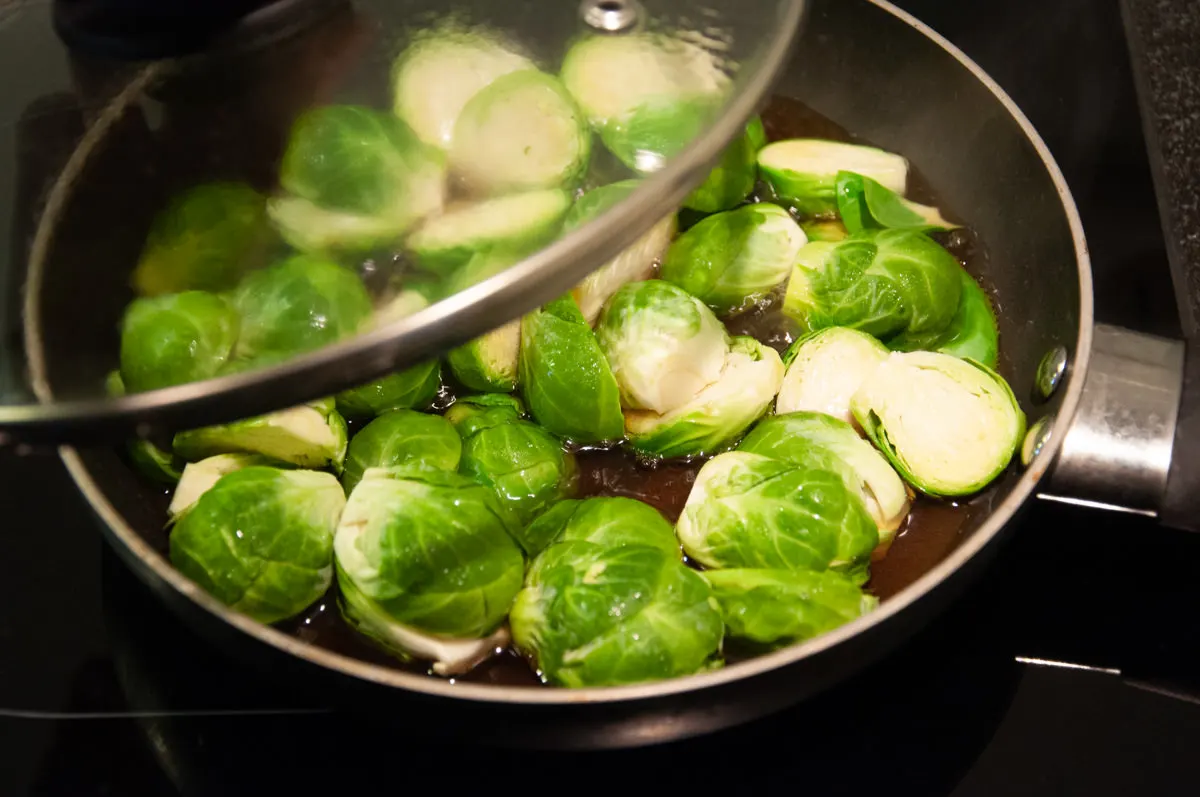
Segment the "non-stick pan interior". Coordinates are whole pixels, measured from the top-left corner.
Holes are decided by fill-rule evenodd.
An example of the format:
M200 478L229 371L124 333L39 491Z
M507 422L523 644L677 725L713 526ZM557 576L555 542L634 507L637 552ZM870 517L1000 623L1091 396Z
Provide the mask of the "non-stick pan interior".
M1053 346L1062 345L1074 356L1083 313L1091 305L1081 300L1081 261L1068 212L1051 167L1012 113L985 82L949 52L889 9L863 0L826 0L815 3L792 63L777 88L777 93L797 100L852 132L857 138L906 155L953 215L968 222L984 249L971 263L995 300L1001 331L1001 373L1009 380L1031 422L1056 411L1066 390L1044 403L1034 398L1034 378L1040 360ZM90 449L79 454L99 492L152 548L165 552L161 489L139 479L115 451ZM225 141L204 143L205 157L224 157L225 168L266 181L275 143L258 127L256 137L233 133ZM1022 477L1017 464L985 494L978 498L955 542L939 554L942 559L979 528ZM65 391L80 369L100 369L80 354L78 341L48 331L49 372L62 380ZM64 275L59 305L83 268L87 253L79 250L73 273ZM157 196L124 197L137 205L120 209L133 217L156 204ZM108 233L115 247L137 235L109 218ZM193 145L186 123L164 145L184 150ZM121 164L129 164L137 151L132 139L116 143ZM252 108L228 108L233 130L241 130L237 117ZM94 208L106 208L106 199L96 196L88 203ZM137 176L153 186L155 174Z

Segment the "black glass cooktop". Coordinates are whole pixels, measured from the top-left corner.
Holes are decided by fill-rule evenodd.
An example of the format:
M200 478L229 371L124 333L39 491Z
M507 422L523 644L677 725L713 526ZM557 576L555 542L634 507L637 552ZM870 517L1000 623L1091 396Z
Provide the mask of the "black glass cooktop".
M502 788L575 790L584 781L603 787L650 789L647 771L669 778L670 789L749 794L768 789L819 795L895 793L927 795L1182 795L1195 793L1200 763L1200 537L1162 530L1144 519L1047 504L1032 505L994 564L954 607L891 657L820 699L742 728L687 742L619 753L557 754L489 750L422 741L419 728L381 730L328 710L320 694L296 693L244 669L179 626L108 550L60 464L52 456L0 454L0 685L0 795L89 796L400 793L434 789L464 794ZM1116 0L910 0L901 4L963 47L1013 95L1048 141L1079 202L1096 267L1098 319L1163 334L1178 334L1178 323ZM69 142L83 120L71 111L71 78L44 4L0 1L0 166L0 217L11 220L9 257L19 250L40 171L55 165L35 159L56 136Z

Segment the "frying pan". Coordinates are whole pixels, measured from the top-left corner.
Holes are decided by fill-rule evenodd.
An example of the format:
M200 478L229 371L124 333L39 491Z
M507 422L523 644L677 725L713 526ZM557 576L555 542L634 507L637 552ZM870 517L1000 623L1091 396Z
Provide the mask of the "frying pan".
M1184 497L1196 481L1175 444L1179 411L1195 399L1184 388L1184 344L1093 324L1091 272L1080 220L1063 177L1035 130L1001 89L971 61L926 26L882 0L815 0L795 54L776 88L873 143L904 154L938 191L943 204L970 223L987 250L978 268L997 298L1004 372L1032 423L1023 458L975 503L956 547L923 575L871 613L816 639L704 674L632 687L570 690L449 682L374 664L322 649L231 612L172 569L166 559L160 495L133 472L114 449L63 449L62 457L121 559L185 622L247 663L375 717L398 717L406 727L499 744L562 748L635 746L702 734L759 717L813 696L884 656L954 599L987 563L1027 501L1039 495L1153 514L1176 526L1193 527ZM63 214L61 240L137 250L130 215L153 212L160 198L130 198L126 203L81 188ZM110 343L111 333L86 329L96 312L81 314L72 333L44 329L44 369L60 396L98 375L79 365ZM66 252L45 265L42 317L62 319L66 293L85 283L100 307L120 308L124 287L88 270L84 249ZM140 141L116 131L100 157L116 169L127 169ZM251 163L260 142L230 139L209 146L241 148ZM184 124L178 133L181 153L190 145Z

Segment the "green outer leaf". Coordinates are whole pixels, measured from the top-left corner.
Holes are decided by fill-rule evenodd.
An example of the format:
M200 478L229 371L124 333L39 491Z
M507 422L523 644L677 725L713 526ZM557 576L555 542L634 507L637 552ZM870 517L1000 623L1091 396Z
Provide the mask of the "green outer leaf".
M584 115L557 77L535 70L521 70L501 76L473 96L463 108L456 122L449 158L452 172L476 194L491 196L534 188L574 187L587 172L593 140ZM524 102L526 126L519 130L511 129L512 110Z
M821 468L820 464L797 465L750 453L732 452L718 455L702 467L676 529L687 555L711 568L757 568L803 570L834 569L857 573L878 543L878 531L859 495L847 489L840 469Z
M132 277L133 288L143 297L193 290L223 291L232 288L269 241L270 228L267 223L265 197L243 183L211 182L195 186L175 197L153 222Z
M778 353L753 338L742 336L733 339L719 380L700 391L693 400L663 415L642 411L626 411L626 430L630 446L640 453L667 458L715 454L732 446L745 431L768 410L778 391L784 375L784 369Z
M838 173L836 187L839 214L848 231L854 233L866 229L906 229L926 232L949 229L954 226L942 219L935 208L929 208L909 201L899 194L867 176L845 171Z
M168 387L215 377L231 356L239 333L239 320L236 310L220 296L200 291L188 291L183 293L136 299L126 308L122 321L120 352L120 375L124 389L131 393Z
M569 232L598 217L630 196L642 181L639 177L615 182L593 188L582 194L567 213L563 225L563 233Z
M294 255L268 268L249 274L233 293L233 301L243 319L236 350L239 358L284 357L319 348L357 333L369 322L372 312L372 303L366 288L355 273L333 262L313 255Z
M556 502L566 497L573 491L577 469L574 455L564 451L559 441L544 429L528 421L513 419L508 422L480 429L464 437L461 472L495 491L503 507L513 515L514 538L530 556L537 551L536 542L525 538L523 531L532 520Z
M400 211L404 205L418 202L408 195L423 181L418 177L428 171L439 173L444 170L444 157L438 149L423 143L403 121L393 114L359 106L329 104L306 111L295 123L280 167L280 182L285 191L330 210L338 210L367 216L418 217L425 214L414 206L407 212Z
M332 407L330 401L304 405L229 423L178 432L174 437L172 446L176 455L189 462L195 462L216 455L228 453L261 454L282 463L289 463L302 468L328 468L341 472L348 444L347 429L344 419Z
M384 413L362 428L349 442L342 479L346 492L350 493L370 468L420 464L452 472L458 469L462 453L462 445L458 432L445 417L402 409Z
M693 191L684 201L683 206L703 213L715 213L733 208L753 192L757 176L757 153L766 143L766 134L760 117L754 116L742 136L725 150L718 164L710 173L703 184Z
M955 371L959 379L965 378L972 369L979 372L971 389L964 388L964 400L977 400L983 392L997 394L1003 401L1003 408L997 408L1005 417L980 418L979 428L992 427L1011 420L1014 425L1002 449L992 452L993 467L977 478L970 478L959 472L916 473L905 453L899 450L886 428L886 419L878 413L887 412L871 401L871 380L864 384L852 402L852 410L864 432L906 481L916 489L932 497L956 497L974 494L988 485L1006 469L1022 440L1026 430L1026 417L1008 383L995 371L975 361L938 353L913 352L892 354L892 357L922 358L920 367L932 367L930 359L937 359L941 368ZM919 397L889 391L888 401L904 398L920 400Z
M902 334L888 340L888 347L896 351L911 351L922 350L935 351L974 360L994 370L998 360L998 330L996 318L989 298L982 288L968 272L961 270L962 293L956 313L946 330L935 334Z
M757 157L760 173L780 202L807 216L830 215L837 211L837 180L839 172L850 171L883 181L889 189L903 191L906 187L908 162L901 156L873 147L819 139L789 139L773 142L761 149Z
M332 579L333 533L346 501L340 485L330 474L252 466L226 474L181 517L169 536L171 562L179 571L221 602L263 623L273 623L298 614L327 591Z
M811 242L799 251L782 310L807 332L832 326L856 328L884 340L903 331L920 332L941 331L948 326L956 312L961 293L960 266L951 254L923 233L906 230L866 230L838 242Z
M680 97L659 97L638 106L628 116L611 122L599 128L600 136L606 147L627 167L640 174L653 173L681 151L710 125L718 112L722 97L715 95L699 95Z
M841 221L825 220L810 220L801 223L801 227L809 241L820 241L835 242L845 239L849 234L845 226Z
M807 640L828 632L874 609L878 604L878 598L862 592L861 588L843 574L832 571L729 569L705 571L702 575L712 588L722 612L728 636L770 645Z
M640 501L623 497L597 497L585 499L568 499L559 502L531 523L524 532L530 546L531 554L538 553L553 543L582 542L605 548L619 547L629 545L647 545L679 556L679 545L671 526L656 509Z
M493 491L460 474L404 466L367 471L350 496L334 541L340 584L344 578L396 622L434 635L474 639L485 635L500 625L521 585L525 563Z
M806 240L800 228L785 210L770 203L758 203L710 216L697 223L673 242L661 266L659 278L676 285L701 300L719 315L734 314L765 298L788 279L797 253Z
M425 362L339 394L336 398L338 410L348 418L370 418L394 409L427 409L437 395L441 385L441 364L435 359Z
M521 419L526 412L520 400L508 394L484 393L479 395L459 397L443 416L453 424L463 438L473 435L483 430L510 423Z
M139 438L128 441L126 450L135 468L143 477L158 483L170 485L176 484L182 476L183 463L170 451L165 451L149 440Z
M618 385L604 353L572 298L564 296L525 316L522 322L520 382L525 401L534 419L552 433L579 443L594 443L618 439L623 436L624 426Z

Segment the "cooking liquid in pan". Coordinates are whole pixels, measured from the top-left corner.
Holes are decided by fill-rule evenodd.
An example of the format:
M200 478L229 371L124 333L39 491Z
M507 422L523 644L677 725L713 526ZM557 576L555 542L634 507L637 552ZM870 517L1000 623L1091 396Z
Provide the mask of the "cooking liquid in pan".
M949 555L961 541L963 529L974 514L987 512L991 506L988 492L966 504L957 504L918 497L886 556L872 564L867 590L884 601L908 586ZM703 460L642 463L630 452L615 450L577 450L579 477L577 497L624 496L641 500L659 509L672 523L678 518ZM427 663L404 663L377 647L346 625L339 614L335 585L325 598L299 617L281 624L283 629L308 642L362 660L416 672L427 672ZM792 98L774 97L761 115L769 140L808 137L868 143L854 138L847 131ZM731 333L750 335L782 352L793 339L795 331L780 311L781 297L729 322ZM531 666L520 656L507 650L456 680L503 685L541 685ZM977 279L983 269L984 254L969 229L936 236ZM910 171L909 197L920 203L937 205L933 191L915 171ZM726 641L725 658L729 664L751 656L754 652L732 646ZM440 410L453 401L453 389L439 399ZM1002 344L999 371L1007 371Z

